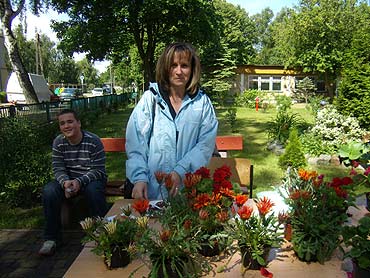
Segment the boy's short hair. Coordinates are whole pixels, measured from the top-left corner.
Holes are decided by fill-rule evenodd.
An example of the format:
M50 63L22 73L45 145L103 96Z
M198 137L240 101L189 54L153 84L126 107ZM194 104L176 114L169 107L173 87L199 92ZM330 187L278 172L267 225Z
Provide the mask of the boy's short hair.
M58 113L56 118L59 119L59 116L66 114L70 114L69 113L73 114L76 120L79 121L80 121L79 117L76 111L72 109L64 109L62 110Z

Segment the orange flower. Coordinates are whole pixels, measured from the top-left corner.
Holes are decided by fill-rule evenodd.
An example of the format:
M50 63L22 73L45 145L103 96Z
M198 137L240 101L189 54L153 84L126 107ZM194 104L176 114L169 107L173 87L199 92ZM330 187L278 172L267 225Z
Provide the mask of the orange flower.
M191 188L195 185L201 181L202 177L201 175L188 173L184 175L186 176L185 177L183 181L185 187L187 188Z
M168 241L171 236L171 231L167 230L165 230L161 232L160 235L160 239L164 242Z
M241 219L245 220L249 219L253 211L253 208L248 206L243 206L237 211L239 212L237 212Z
M199 211L199 217L201 220L205 220L209 218L209 214L206 210L202 209Z
M212 205L216 205L216 206L221 202L222 196L220 193L213 193L211 197L211 199L210 204Z
M161 184L163 181L167 174L161 171L157 171L153 174L155 174L156 179L159 184Z
M231 199L235 198L234 197L234 193L231 189L227 188L221 188L218 193L222 194L222 195Z
M165 179L165 186L169 191L173 186L174 184L173 183L172 176L170 175L166 175L164 179Z
M137 200L132 204L132 208L136 210L140 215L144 215L148 209L149 207L149 200L143 199L141 200Z
M310 171L312 172L302 169L301 168L298 172L298 174L301 180L308 181L311 179L313 179L317 177L318 175L316 171Z
M222 212L218 212L216 215L216 219L220 222L222 223L227 221L229 218L228 213L225 211L220 211Z
M265 196L264 198L258 201L256 205L259 211L260 215L266 215L271 209L273 205L274 207L274 203L269 199Z
M247 203L248 197L248 196L243 194L239 194L235 196L235 201L238 207L241 207L246 201Z
M206 193L202 193L197 196L196 196L194 205L193 205L195 209L199 209L208 205L211 199L211 197Z

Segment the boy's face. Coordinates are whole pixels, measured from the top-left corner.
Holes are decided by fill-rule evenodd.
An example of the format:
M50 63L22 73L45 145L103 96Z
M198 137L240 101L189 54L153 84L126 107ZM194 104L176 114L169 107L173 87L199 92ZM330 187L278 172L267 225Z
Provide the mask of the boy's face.
M73 114L72 113L68 113L66 114L60 115L58 118L60 131L61 131L66 138L70 141L72 139L78 138L81 132L81 125L80 121L76 120Z

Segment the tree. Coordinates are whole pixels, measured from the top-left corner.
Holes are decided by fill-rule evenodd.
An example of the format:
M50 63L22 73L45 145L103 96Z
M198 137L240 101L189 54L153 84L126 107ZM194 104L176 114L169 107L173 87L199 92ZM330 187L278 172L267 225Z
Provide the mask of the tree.
M370 43L370 27L369 23L370 19L370 7L366 4L362 4L356 9L355 14L359 21L358 28L353 28L353 38L344 58L344 68L342 72L342 76L338 92L338 97L335 102L337 108L343 115L356 117L362 127L369 128L370 126L370 51L369 47Z
M38 99L23 63L19 51L17 44L16 39L12 30L12 23L13 19L19 15L21 11L26 9L26 0L14 1L9 0L1 1L0 6L1 26L4 37L5 46L7 50L9 58L13 71L15 71L19 81L21 87L23 91L27 102L31 103L36 102L37 104ZM36 15L42 7L42 0L36 0L34 1L29 1L29 6Z
M80 75L84 75L84 83L91 89L95 87L98 83L98 73L96 69L94 68L92 63L86 58L84 58L84 59L78 62L77 63L77 64L76 81Z
M335 79L340 73L343 63L343 58L346 50L350 45L353 32L359 26L354 13L357 1L355 0L302 0L297 8L295 12L290 13L275 29L276 32L274 38L279 51L282 55L285 66L291 66L302 67L304 72L313 72L322 73L325 79L326 89L332 98L334 94L335 85Z
M53 27L61 41L61 45L67 52L87 52L89 59L100 60L108 57L120 61L128 54L131 45L135 45L143 64L145 84L153 80L156 52L161 43L166 44L178 40L189 41L196 45L210 40L213 36L212 23L215 19L213 6L211 1L203 0L149 0L141 1L121 0L93 1L95 0L79 1L53 0L52 4L58 11L67 13L69 20L64 22L54 22Z
M296 91L294 92L294 96L298 99L304 99L306 104L308 103L308 101L309 97L313 96L316 90L315 84L313 82L309 77L306 77L302 80L301 80L298 82Z

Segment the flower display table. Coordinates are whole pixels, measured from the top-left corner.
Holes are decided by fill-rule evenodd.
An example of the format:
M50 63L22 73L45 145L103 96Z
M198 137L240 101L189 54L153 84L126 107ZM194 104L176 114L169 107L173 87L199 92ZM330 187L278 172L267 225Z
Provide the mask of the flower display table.
M307 277L324 278L346 278L347 276L345 272L341 270L341 265L342 261L339 256L335 256L329 261L322 265L318 263L312 263L308 264L300 261L293 255L293 251L289 248L289 244L285 243L282 248L269 254L273 259L268 265L268 270L273 273L274 278L294 278L298 277L303 278ZM81 252L67 271L63 277L68 278L85 277L92 278L96 277L109 278L128 277L133 271L137 270L132 277L148 277L149 269L145 266L141 260L137 259L124 268L109 270L104 263L102 258L91 252L92 243L86 244ZM215 261L214 258L210 258L213 269L206 277L220 277L218 278L228 277L232 278L239 277L262 277L259 270L248 270L244 275L241 269L240 254L234 254L224 271L218 274L217 269L228 261L228 257L221 257L219 261ZM128 205L132 200L121 199L116 201L106 216L112 216L120 213L120 208ZM354 214L354 218L360 217L364 214L360 211Z

